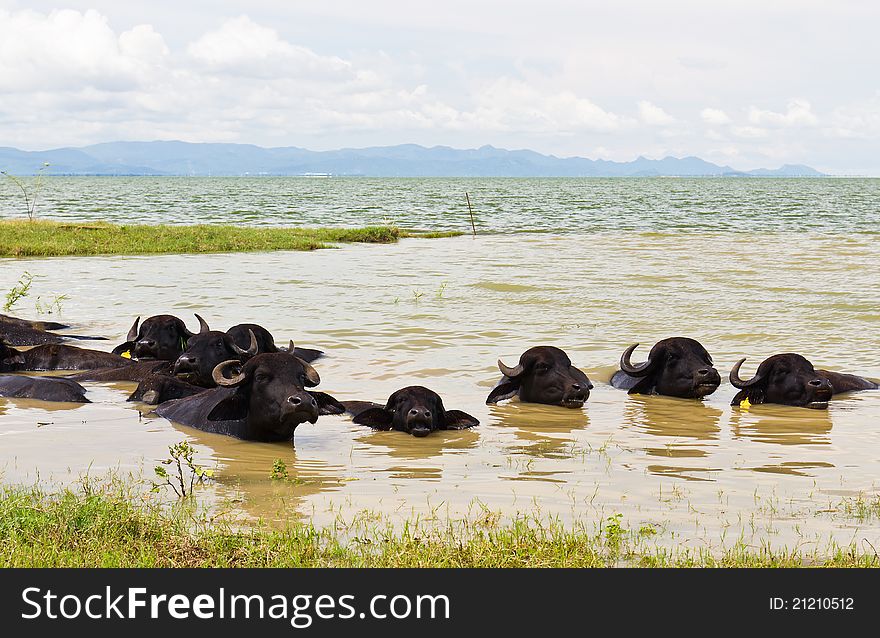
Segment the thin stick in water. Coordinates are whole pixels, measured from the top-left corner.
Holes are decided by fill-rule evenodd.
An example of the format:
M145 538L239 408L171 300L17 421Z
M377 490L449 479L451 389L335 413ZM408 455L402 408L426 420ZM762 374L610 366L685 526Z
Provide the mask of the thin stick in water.
M468 193L466 191L466 197L468 206L470 213L471 222L472 224L473 234L474 238L476 235L476 231L474 217L472 208Z

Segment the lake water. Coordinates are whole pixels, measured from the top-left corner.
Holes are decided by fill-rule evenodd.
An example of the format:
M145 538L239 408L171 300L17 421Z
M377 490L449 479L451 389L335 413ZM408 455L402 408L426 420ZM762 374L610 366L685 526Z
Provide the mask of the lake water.
M621 512L626 526L656 525L658 544L715 547L741 539L748 544L823 549L830 541L880 544L880 519L849 515L842 503L880 495L880 391L836 397L827 412L767 405L733 409L727 373L738 358L748 356L742 375L750 375L762 359L777 352L801 352L819 366L880 379L880 245L880 180L670 179L436 179L52 178L45 181L42 217L154 222L360 225L388 220L409 228L469 229L465 191L474 203L479 235L437 240L404 240L394 245L347 245L334 250L245 254L0 260L0 291L7 291L25 270L37 276L32 294L12 314L35 316L35 296L66 293L62 317L83 332L109 335L115 341L90 344L107 350L124 336L135 316L172 312L196 328L195 311L217 328L252 320L270 328L278 342L323 348L328 356L316 362L324 390L339 398L383 401L396 388L419 383L440 392L447 407L467 411L482 421L477 428L416 439L401 433L369 431L340 416L298 427L295 445L249 443L174 425L123 402L132 385L89 385L93 404L71 409L47 409L46 404L0 399L0 465L7 483L63 482L112 469L150 474L171 443L188 438L218 470L216 486L203 492L208 498L233 498L245 514L281 522L295 517L326 525L370 510L396 523L414 515L462 518L490 510L506 519L528 512L591 523ZM623 348L640 341L635 361L658 339L679 334L696 338L709 349L725 382L703 402L628 395L607 385ZM573 410L511 402L486 407L485 398L498 378L497 357L512 365L524 349L543 344L562 346L597 386L583 410ZM272 481L268 475L276 458L284 459L295 484ZM16 216L14 192L0 189L1 214Z

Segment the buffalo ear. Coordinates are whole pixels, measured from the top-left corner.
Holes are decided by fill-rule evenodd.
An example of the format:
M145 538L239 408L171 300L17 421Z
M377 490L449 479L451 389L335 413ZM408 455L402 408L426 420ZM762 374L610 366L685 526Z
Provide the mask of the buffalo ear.
M293 352L291 353L308 363L311 363L324 355L323 351L315 349L295 347Z
M390 430L393 420L392 414L384 408L378 407L370 408L362 412L353 418L352 422L362 425L368 426L378 430Z
M310 391L309 394L311 394L318 404L319 411L319 415L334 415L344 413L346 409L344 405L327 393L314 391Z
M486 404L494 404L499 401L511 398L518 394L520 387L519 382L505 377L490 393L486 400Z
M443 429L452 430L458 430L465 429L479 425L479 421L474 417L462 411L456 410L446 410Z
M135 344L133 340L129 340L111 350L112 354L121 355L127 352L131 353L133 350Z
M207 420L212 421L235 421L247 418L248 411L248 407L247 403L239 393L240 392L236 392L217 403L207 416Z
M653 375L650 375L639 380L633 387L629 389L628 394L653 394L655 390L655 385Z
M747 399L751 404L756 405L764 402L764 395L763 390L759 387L754 387L748 388L739 391L732 400L730 406L738 406Z

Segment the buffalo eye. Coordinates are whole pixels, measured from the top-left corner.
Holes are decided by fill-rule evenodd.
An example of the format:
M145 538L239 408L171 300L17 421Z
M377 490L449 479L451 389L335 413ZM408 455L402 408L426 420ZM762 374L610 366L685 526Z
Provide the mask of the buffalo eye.
M259 374L255 375L255 380L260 383L264 383L269 381L271 377L267 374L263 373L257 373Z
M550 366L544 362L536 364L535 368L536 372L537 372L541 374L545 373L550 370Z

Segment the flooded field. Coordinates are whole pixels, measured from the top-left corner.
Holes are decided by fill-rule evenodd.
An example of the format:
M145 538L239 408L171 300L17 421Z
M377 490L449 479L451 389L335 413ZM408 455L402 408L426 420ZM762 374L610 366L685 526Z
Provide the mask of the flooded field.
M200 492L213 503L231 499L245 514L275 522L299 519L322 525L368 513L394 520L540 514L565 521L601 521L620 512L628 527L655 526L660 544L709 547L742 539L747 544L821 549L831 541L880 543L880 518L849 509L880 494L880 390L836 397L827 411L761 405L745 410L728 406L736 391L725 378L737 358L748 357L742 373L750 376L763 358L778 352L801 352L821 367L880 379L880 307L877 180L789 180L774 204L779 208L792 191L803 209L787 221L769 213L763 232L758 198L750 201L747 228L736 230L737 211L726 209L699 226L635 228L608 203L598 233L579 221L569 230L558 225L541 233L504 232L498 219L483 220L498 232L441 240L404 240L394 245L353 245L315 252L0 260L0 288L7 291L24 270L37 276L32 295L66 294L62 316L80 332L109 335L114 340L88 344L108 350L123 338L135 316L172 312L196 329L195 311L219 329L250 320L270 328L278 342L321 348L328 354L316 363L323 390L338 398L383 401L397 388L420 383L441 393L447 408L465 410L482 421L475 429L416 438L397 432L373 432L336 415L297 428L296 445L249 443L176 425L124 401L134 386L89 384L90 405L70 407L0 399L0 470L5 483L70 482L85 472L128 471L149 477L170 444L187 438L202 451L201 462L217 468L215 485ZM703 401L628 395L607 384L624 347L639 341L638 362L656 340L677 334L697 338L709 349L724 380L718 391ZM499 377L496 358L513 365L522 351L533 345L559 345L590 377L596 388L581 411L512 402L487 407L484 400ZM534 210L518 210L520 231L544 224ZM274 460L283 459L293 481L270 480ZM707 189L747 189L742 182L706 179ZM26 298L16 314L34 317L33 298ZM625 180L599 180L604 188L624 188ZM684 180L666 180L667 198ZM411 217L410 226L444 226ZM846 233L828 220L839 211ZM777 180L749 180L760 190ZM813 197L818 219L809 216Z

